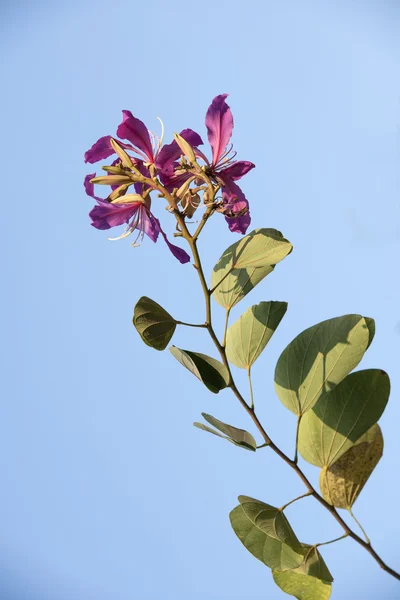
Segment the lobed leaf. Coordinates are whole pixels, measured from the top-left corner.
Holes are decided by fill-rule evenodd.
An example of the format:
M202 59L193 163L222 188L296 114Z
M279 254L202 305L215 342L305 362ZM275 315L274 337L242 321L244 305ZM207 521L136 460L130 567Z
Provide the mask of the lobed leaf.
M275 583L285 592L292 595L300 600L328 600L330 596L333 578L316 546L303 545L304 553L304 559L301 565L295 569L283 571L275 570L272 572Z
M284 570L299 567L304 559L304 549L294 533L284 514L276 508L246 496L239 496L240 504L230 514L230 519L233 530L245 547L257 558L272 569Z
M228 248L223 254L213 269L211 284L211 288L215 290L213 294L214 299L222 306L229 310L251 291L263 278L273 271L275 265L286 257L292 250L292 244L282 236L281 232L274 229L256 229Z
M262 302L249 308L235 323L229 327L226 340L226 351L228 359L231 363L240 368L249 369L254 363L260 355L268 343L286 312L287 308L287 302L270 301L272 302Z
M257 446L256 442L253 436L246 431L224 423L215 418L203 412L202 415L206 421L224 434L224 435L202 423L196 422L193 424L198 428L228 440L235 445L244 448L248 450L255 451Z
M328 467L324 466L320 473L320 486L321 492L326 501L335 507L349 509L352 507L379 461L383 453L383 436L379 425L375 424L348 450L336 461Z
M300 573L296 570L289 570L283 571L273 570L272 574L275 582L280 588L284 592L300 600L329 600L331 595L332 587L331 583L311 576Z
M174 333L176 328L176 322L172 316L156 302L145 296L139 299L134 309L133 324L144 342L149 346L160 351L166 348Z
M351 314L324 321L307 329L297 336L284 350L278 360L275 371L275 389L280 400L287 408L299 416L312 408L323 396L329 392L349 374L359 363L368 347L373 336L372 319L366 318L356 314Z
M212 393L217 393L228 386L229 382L229 373L225 366L219 361L213 358L203 354L180 349L172 345L169 349L172 354L179 362L199 379Z
M328 394L321 398L311 411L302 417L299 430L298 447L303 458L309 462L320 467L329 466L336 461L351 447L378 421L386 406L390 391L390 381L388 376L384 371L377 369L369 369L356 372L349 375Z

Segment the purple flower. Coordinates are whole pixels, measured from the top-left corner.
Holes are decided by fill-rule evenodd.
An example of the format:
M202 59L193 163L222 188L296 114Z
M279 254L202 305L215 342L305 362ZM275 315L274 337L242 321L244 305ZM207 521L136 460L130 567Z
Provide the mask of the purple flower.
M256 166L248 161L235 161L236 151L229 157L233 148L232 144L228 147L234 125L231 111L225 100L229 94L223 94L214 98L206 113L205 123L207 128L208 139L212 149L212 163L210 166L212 173L219 176L222 180L228 178L234 181L239 179Z
M251 221L249 209L249 204L241 188L233 181L227 181L223 189L223 207L222 211L228 224L230 231L243 234L246 233Z
M230 143L233 127L233 117L230 109L225 100L228 94L221 94L214 98L206 113L205 123L207 128L208 139L212 149L212 162L198 149L200 142L194 144L187 140L194 147L195 155L206 163L206 173L210 178L221 186L223 205L221 210L225 215L230 230L236 232L244 234L250 223L250 218L248 201L240 187L234 183L256 166L250 161L235 161L236 153ZM178 176L173 170L180 167L175 161L183 152L178 152L173 159L162 163L160 178L169 189L178 188L193 174L181 172ZM163 157L164 147L159 156L158 163Z
M227 94L222 94L214 98L206 114L205 122L207 129L208 139L212 149L212 162L208 169L211 176L221 183L224 206L226 210L226 218L230 230L244 234L250 223L249 205L247 199L239 186L234 183L256 166L250 161L235 161L236 152L231 153L233 149L232 143L228 147L233 129L233 117L230 109L226 102Z
M93 164L116 154L110 142L112 138L125 150L133 154L131 159L135 167L146 177L150 177L150 164L155 170L156 174L164 168L169 169L181 152L175 141L162 147L163 131L160 138L149 131L141 120L133 116L131 112L123 109L123 119L117 129L117 137L103 136L84 154L84 162ZM89 182L96 174L85 176L84 185L87 194L95 199L99 203L93 209L90 214L93 226L99 229L107 229L124 223L128 223L127 231L120 237L125 237L135 230L139 231L136 242L146 234L155 242L160 232L175 257L183 263L189 262L190 258L186 252L168 241L166 235L162 229L159 222L150 211L149 206L132 202L124 203L120 198L116 201L110 201L94 196L94 186ZM203 143L199 135L190 129L184 129L181 134L190 144L196 146ZM145 191L143 183L135 182L134 186L136 194L142 195ZM121 160L117 157L112 166L118 165ZM129 143L122 142L121 139L129 141ZM120 195L126 194L126 189Z
M117 143L124 149L132 152L138 157L134 162L135 166L155 164L158 169L167 168L180 156L181 152L175 141L168 145L162 147L163 135L159 138L149 131L141 120L133 116L130 111L123 110L123 120L117 129L117 137L123 139L128 140L131 144L127 144L116 138ZM103 136L85 153L84 158L85 162L92 164L107 158L115 153L110 142L113 136ZM193 146L199 145L203 143L199 135L190 129L185 129L180 134L187 142Z
M144 162L153 163L161 143L156 136L153 136L153 144L150 138L150 134L143 122L132 115L131 111L123 110L123 121L118 127L117 132L117 136L130 142L129 144L116 140L120 146L126 150L130 150L140 158ZM110 142L112 136L103 136L85 153L84 157L85 163L94 163L107 158L115 153Z
M97 201L97 205L90 211L89 216L92 222L92 226L101 230L106 230L116 226L127 224L125 231L120 237L111 239L120 239L126 237L137 230L137 236L132 245L137 245L143 238L145 233L153 242L156 242L160 232L163 237L168 247L174 256L182 263L187 263L190 259L189 255L182 249L175 245L170 243L161 227L159 220L155 218L150 209L150 198L145 200L138 194L127 194L111 201L95 196L94 191L94 186L90 181L95 175L95 173L85 176L84 185L86 193Z

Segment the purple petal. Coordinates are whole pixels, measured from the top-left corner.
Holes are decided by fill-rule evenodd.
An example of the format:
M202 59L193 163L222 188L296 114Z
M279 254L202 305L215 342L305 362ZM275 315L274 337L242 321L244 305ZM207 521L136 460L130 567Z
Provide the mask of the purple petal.
M150 174L149 171L144 165L143 161L133 159L133 162L135 166L140 172L144 177L150 178ZM134 182L134 188L136 193L142 195L143 193L143 184L138 182Z
M159 220L153 217L157 224L159 231L162 235L169 249L174 256L176 258L183 264L190 262L190 256L181 248L169 242L169 241L165 233L162 229Z
M179 135L193 147L196 147L203 144L202 137L201 139L200 135L193 130L189 128L185 128L187 129L182 130Z
M164 145L159 152L156 162L156 167L162 170L168 169L172 164L175 161L183 154L176 141L173 141L172 143ZM184 138L193 148L203 144L201 137L194 131L190 129L185 129L180 132L180 136Z
M250 212L248 212L242 216L236 217L225 217L230 231L241 234L245 234L251 222Z
M103 136L85 153L84 158L85 163L95 163L108 157L115 153L110 143L112 136ZM124 143L118 140L118 144L123 148L133 150L132 146Z
M92 226L98 229L108 229L128 222L135 214L142 204L143 203L117 204L112 204L106 201L102 201L90 211L89 215L92 221Z
M249 204L243 192L239 186L232 181L229 181L226 186L222 190L223 194L224 208L226 212L230 213L231 216L224 215L230 231L242 234L245 234L250 224L251 220L249 209Z
M95 142L95 144L85 153L84 158L85 163L90 163L92 164L104 159L115 153L110 143L111 136L104 136Z
M232 134L233 124L233 119L231 111L225 100L228 94L223 94L214 98L206 114L205 124L206 124L208 135L208 139L212 148L212 153L213 165L216 165L224 152Z
M133 116L131 112L123 109L123 122L118 126L117 133L118 137L129 140L133 146L141 151L150 162L154 162L153 150L148 130L142 121Z
M92 173L85 176L84 182L84 186L86 194L100 202L104 199L97 197L94 193L94 184L90 183L90 180L94 178L96 175L96 173Z
M236 161L228 167L219 171L218 174L223 180L226 177L234 181L238 180L246 174L252 169L255 168L255 164L251 162L247 161Z
M139 226L140 230L144 232L153 242L156 242L160 231L159 223L158 221L147 208L143 204L143 209L141 209L141 217L139 222Z
M193 175L187 172L177 175L175 174L173 169L168 170L170 171L164 172L160 172L159 177L162 184L166 187L168 191L172 191L175 188L180 188L183 183Z

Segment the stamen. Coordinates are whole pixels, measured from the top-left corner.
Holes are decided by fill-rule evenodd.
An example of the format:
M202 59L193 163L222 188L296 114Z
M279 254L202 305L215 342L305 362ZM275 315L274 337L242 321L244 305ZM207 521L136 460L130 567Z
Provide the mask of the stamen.
M153 132L150 130L148 130L148 132L150 136L153 155L156 155L157 153L157 149L159 146L159 139L157 135Z
M132 232L132 231L129 226L125 229L124 233L119 236L115 238L108 238L109 241L117 241L125 238L129 236Z
M234 161L238 153L234 150L230 157L229 154L233 151L233 146L231 143L228 149L227 149L221 157L218 162L215 166L215 170L222 167L226 168L231 165Z
M229 146L221 156L220 161L224 159L231 151L233 149L233 145L232 142Z
M143 219L142 210L139 210L137 216L134 227L136 229L138 229L138 233L135 239L131 244L132 247L138 247L143 240L144 238L144 234ZM137 241L140 240L140 242Z
M164 126L163 122L160 117L157 117L161 124L161 137L159 138L159 142L157 152L159 151L162 145L164 137L164 131L165 133Z

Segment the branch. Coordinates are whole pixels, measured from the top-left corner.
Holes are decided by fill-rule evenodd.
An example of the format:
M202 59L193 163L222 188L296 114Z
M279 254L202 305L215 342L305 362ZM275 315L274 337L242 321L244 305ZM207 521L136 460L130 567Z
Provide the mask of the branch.
M227 370L229 375L229 381L228 386L249 415L265 442L298 476L302 481L310 494L326 509L342 528L346 535L350 537L370 554L383 570L400 581L400 574L388 566L373 548L370 544L365 541L350 528L334 507L329 504L316 490L298 465L296 455L296 460L291 459L272 441L259 420L253 407L248 405L235 384L227 358L224 346L220 343L212 325L211 294L214 290L209 291L203 270L197 246L197 240L190 235L183 218L178 211L177 218L181 226L183 235L190 247L193 255L194 263L204 293L206 313L206 323L207 329L220 355L221 359Z

